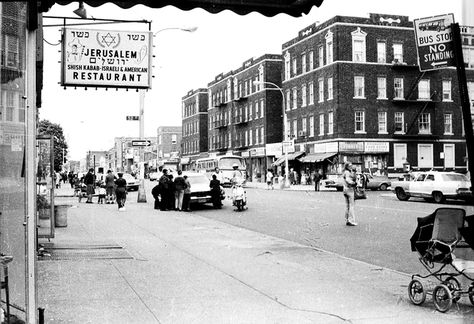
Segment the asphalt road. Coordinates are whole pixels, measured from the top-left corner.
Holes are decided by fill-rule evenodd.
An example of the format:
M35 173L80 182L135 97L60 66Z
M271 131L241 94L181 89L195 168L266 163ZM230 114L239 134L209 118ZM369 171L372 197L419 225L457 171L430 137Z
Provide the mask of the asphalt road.
M357 200L355 210L358 227L349 227L345 225L344 214L345 205L342 192L287 191L256 189L247 188L248 198L248 209L242 212L235 211L229 200L224 201L224 209L216 210L209 206L196 207L194 211L196 214L255 231L339 254L347 257L410 274L426 272L418 260L418 254L410 249L410 239L416 227L416 218L428 215L438 207L464 208L468 215L474 214L474 207L461 202L451 201L445 204L436 204L414 199L404 202L400 201L390 192L369 191L367 200Z

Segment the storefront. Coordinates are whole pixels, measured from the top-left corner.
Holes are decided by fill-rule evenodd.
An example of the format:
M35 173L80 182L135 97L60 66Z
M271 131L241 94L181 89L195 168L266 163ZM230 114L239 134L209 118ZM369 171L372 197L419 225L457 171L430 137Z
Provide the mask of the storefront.
M350 162L357 167L359 172L369 172L373 174L387 175L387 165L389 153L389 142L363 141L340 141L338 144L338 151L339 153L337 167L338 173L341 173L345 162Z

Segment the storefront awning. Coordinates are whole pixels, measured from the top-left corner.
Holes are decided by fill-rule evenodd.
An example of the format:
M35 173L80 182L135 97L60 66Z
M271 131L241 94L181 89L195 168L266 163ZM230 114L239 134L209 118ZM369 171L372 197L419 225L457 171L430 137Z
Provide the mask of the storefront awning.
M288 155L288 161L291 161L296 159L300 157L305 154L305 152L299 151L298 152L290 153ZM271 166L278 166L285 162L285 155L283 155L271 164L273 165Z
M283 13L296 17L302 16L309 13L313 6L319 7L324 0L218 0L146 0L124 1L99 0L84 0L85 4L92 7L97 7L106 3L112 3L124 9L129 8L140 4L152 8L160 8L171 5L183 10L189 10L197 8L201 8L213 13L217 13L226 10L231 10L237 14L244 15L255 11L263 15L270 17L278 14ZM38 2L40 3L40 12L46 12L56 3L62 5L66 5L78 1L62 0L43 0Z
M298 160L303 163L314 163L323 161L332 157L336 155L338 153L310 153L304 156L299 159Z

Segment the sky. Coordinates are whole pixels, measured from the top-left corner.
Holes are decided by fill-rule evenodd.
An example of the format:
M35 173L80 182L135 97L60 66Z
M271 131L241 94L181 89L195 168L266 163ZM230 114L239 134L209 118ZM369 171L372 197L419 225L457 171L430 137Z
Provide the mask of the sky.
M325 0L320 7L315 7L306 15L296 18L283 14L272 17L266 17L255 12L244 16L239 15L227 10L214 15L201 9L183 11L171 6L159 9L153 9L140 5L125 10L109 3L97 8L85 6L89 18L139 20L152 21L151 30L156 32L166 28L181 28L198 27L193 33L176 30L163 30L154 37L152 88L145 93L144 126L144 137L156 136L158 126L181 126L181 102L187 91L206 87L217 75L237 69L248 59L266 54L281 54L282 44L296 37L299 31L316 22L322 23L336 15L366 17L371 13L395 14L409 16L409 20L443 14L453 13L456 22L462 23L462 0L403 0L391 1L369 0ZM84 159L87 151L110 150L113 146L115 137L139 137L139 125L138 121L127 121L126 116L139 114L139 95L135 90L94 88L63 88L60 84L60 27L45 27L44 32L44 80L40 118L62 125L69 148L69 159L76 160ZM115 24L109 25L86 26L83 28L130 31L148 31L148 24ZM67 17L77 17L71 12L79 7L76 2L66 6L55 5L44 16ZM44 25L62 23L62 19L44 18Z

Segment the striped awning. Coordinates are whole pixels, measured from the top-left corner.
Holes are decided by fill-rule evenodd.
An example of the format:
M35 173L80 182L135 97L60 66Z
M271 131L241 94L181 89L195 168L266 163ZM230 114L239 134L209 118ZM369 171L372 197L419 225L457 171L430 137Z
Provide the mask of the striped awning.
M291 161L296 159L300 157L305 154L305 152L299 151L297 152L289 153L288 156L288 161ZM285 155L283 155L271 164L273 165L271 166L278 166L284 163L285 161Z
M331 158L337 154L338 153L310 153L298 159L300 162L305 163L312 163L321 162L327 159Z

